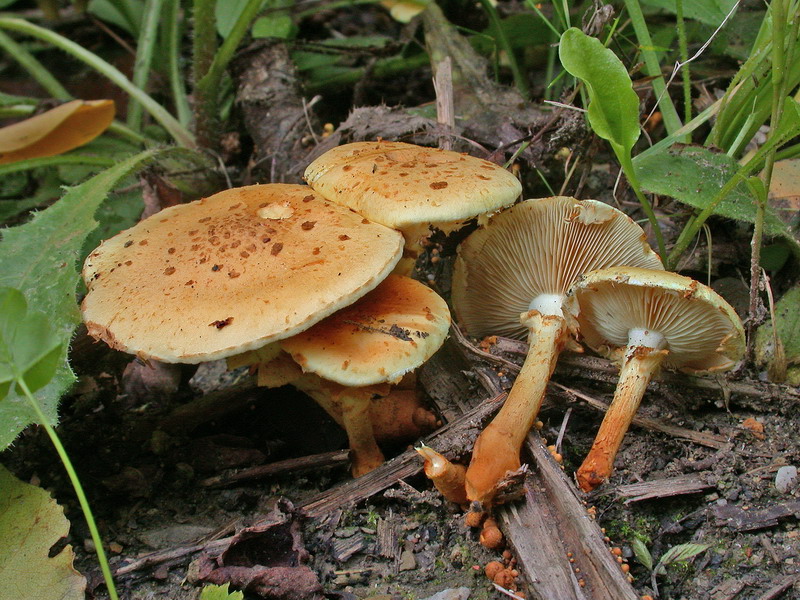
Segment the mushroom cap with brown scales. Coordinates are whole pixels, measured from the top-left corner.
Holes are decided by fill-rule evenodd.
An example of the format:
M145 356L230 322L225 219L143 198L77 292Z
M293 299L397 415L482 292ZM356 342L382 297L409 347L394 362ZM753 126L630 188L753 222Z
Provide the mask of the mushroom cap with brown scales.
M282 340L280 344L306 372L312 372L323 378L347 386L366 386L386 382L396 382L405 374L419 367L438 350L446 338L450 324L450 314L446 302L435 292L424 284L405 276L390 275L373 290L354 303L340 310L301 333Z
M514 202L521 192L521 183L509 171L491 162L465 154L398 142L376 141L350 143L332 149L317 158L307 167L304 177L308 184L326 198L351 208L368 218L393 228L405 230L421 224L432 224L442 228L451 223L462 223L479 215L497 210Z
M83 275L88 291L81 308L90 334L116 349L166 362L200 363L241 353L298 333L368 293L390 273L402 255L403 239L399 233L334 203L328 202L305 185L271 184L229 189L199 201L167 208L104 242L86 258Z
M579 308L577 316L583 341L595 351L611 359L621 361L630 342L631 332L642 331L642 339L668 351L662 364L666 368L696 374L715 372L731 369L743 358L745 338L740 318L729 304L712 289L688 277L669 272L627 267L615 267L587 273L574 287L573 294Z
M659 256L648 245L643 230L624 213L600 201L574 199L569 196L526 200L496 214L482 227L475 231L460 245L453 275L452 300L457 319L469 334L476 336L496 335L524 339L529 331L520 321L520 314L535 309L543 313L561 315L561 304L573 283L583 273L613 265L630 265L654 269L663 269Z

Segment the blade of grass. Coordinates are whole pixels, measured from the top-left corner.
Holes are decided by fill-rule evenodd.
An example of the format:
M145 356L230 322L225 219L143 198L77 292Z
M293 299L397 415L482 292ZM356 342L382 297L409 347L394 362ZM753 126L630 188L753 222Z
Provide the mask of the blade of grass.
M516 88L524 98L529 98L529 89L526 78L521 71L512 47L505 33L498 13L495 7L490 0L479 0L482 7L488 16L494 28L497 42L500 47L505 53L512 73Z
M137 43L135 64L131 83L142 90L146 90L149 79L153 56L157 39L158 28L162 13L163 0L146 0L144 10L144 17ZM135 131L141 131L143 106L133 97L128 107L127 118L127 125Z
M163 36L167 52L168 70L171 90L176 112L179 122L187 127L191 120L191 111L186 90L185 79L180 66L180 27L181 23L180 14L180 0L167 0L165 11L165 16L163 24Z
M649 31L639 4L638 0L625 0L625 5L628 12L639 44L639 48L645 63L645 73L653 78L652 85L663 119L668 134L672 134L680 128L682 124L667 89L650 36Z
M167 111L151 97L135 85L123 74L113 66L96 55L77 44L52 31L17 18L0 18L0 29L14 30L35 37L52 45L66 52L75 58L83 62L121 88L133 98L140 102L144 108L158 123L162 125L178 144L185 147L195 147L194 136Z
M680 62L684 65L681 70L683 87L684 101L684 116L683 121L687 122L691 120L692 116L691 77L690 72L686 31L683 13L683 0L676 0L676 19L678 38ZM683 141L687 143L691 143L691 136L686 136Z
M30 76L34 78L51 97L60 100L68 100L73 99L71 95L49 71L29 52L4 32L0 31L0 46L8 55L16 60L27 72Z

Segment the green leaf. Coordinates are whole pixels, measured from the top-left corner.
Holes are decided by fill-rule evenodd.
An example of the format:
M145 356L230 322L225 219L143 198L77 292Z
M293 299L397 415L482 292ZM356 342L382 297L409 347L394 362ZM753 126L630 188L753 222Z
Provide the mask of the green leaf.
M227 38L232 30L234 25L250 0L226 0L225 2L215 2L215 18L217 31L222 38Z
M24 383L31 392L35 392L46 385L52 378L58 365L62 343L44 314L28 311L24 295L18 290L11 288L0 288L0 401L8 394L10 383ZM17 393L22 394L22 390L17 386Z
M654 570L655 574L662 574L666 572L666 566L678 562L685 561L703 552L711 546L707 544L698 544L688 543L672 547L662 556Z
M638 156L633 159L635 171L643 188L651 193L669 196L694 208L703 209L712 201L721 188L739 169L738 163L728 155L714 152L706 148L697 146L675 145L659 152ZM756 211L752 193L743 182L718 204L714 212L720 216L750 223L754 223ZM765 216L764 230L767 235L784 238L796 247L800 247L789 228L768 208Z
M800 284L783 295L775 305L775 320L777 324L778 335L783 343L787 363L800 364ZM764 364L771 358L772 330L773 326L771 322L759 327L757 332L756 351L758 363Z
M271 14L269 17L263 17L256 20L253 25L251 33L254 38L267 38L290 39L294 38L297 32L297 26L295 25L291 16L288 12L282 11Z
M80 185L68 189L64 196L49 208L38 213L26 224L3 230L0 242L0 287L15 288L23 293L31 311L46 314L52 326L52 331L61 344L56 372L51 382L37 392L36 399L41 409L51 423L57 422L57 404L60 397L76 379L66 361L66 352L69 341L80 318L75 296L79 276L76 264L86 237L99 225L93 216L112 188L134 170L156 157L168 152L180 152L176 149L152 149L136 155L97 175ZM38 420L27 401L12 391L0 405L0 449L6 448L27 425Z
M238 591L230 592L228 590L230 584L226 583L222 585L214 585L212 584L204 586L200 595L200 600L243 600L244 596L242 592Z
M715 27L719 26L730 11L737 4L737 0L692 0L683 3L683 8L684 18L689 19L696 20L711 26ZM676 11L676 0L642 0L642 4L655 7L661 8L675 15Z
M640 539L636 538L632 542L632 549L637 560L651 572L653 568L653 559L651 554L644 543Z
M11 599L34 598L38 600L83 600L85 596L86 579L73 568L74 554L71 546L67 545L57 552L52 552L58 542L68 535L70 525L62 509L45 490L20 481L0 464L0 537L3 541L0 548L0 598Z
M562 34L559 46L559 56L563 66L571 74L585 83L589 97L588 118L593 131L600 137L609 141L617 154L629 155L640 134L639 123L639 99L633 89L631 80L623 64L612 51L604 47L598 39L588 36L576 28L570 28Z

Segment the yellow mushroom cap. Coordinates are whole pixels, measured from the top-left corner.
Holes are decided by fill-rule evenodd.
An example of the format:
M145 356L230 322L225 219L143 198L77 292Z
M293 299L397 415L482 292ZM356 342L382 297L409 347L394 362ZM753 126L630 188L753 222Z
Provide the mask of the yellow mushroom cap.
M230 189L199 201L167 208L101 244L86 260L83 272L88 291L81 308L90 334L117 349L167 362L198 362L217 359L255 349L303 330L368 293L391 272L402 253L403 237L397 232L366 219L352 211L325 200L305 185L271 184Z
M568 197L552 197L523 201L491 217L488 223L474 232L460 245L453 275L452 302L458 321L473 336L500 335L522 339L528 334L528 329L520 323L520 314L536 307L534 300L549 297L556 315L569 289L580 275L595 269L616 265L631 265L655 269L662 269L660 260L647 243L643 230L621 211L596 200L578 200Z
M521 192L521 184L511 173L494 163L464 154L398 142L377 141L346 144L329 150L311 163L305 171L305 179L310 186L326 198L351 208L370 219L396 229L406 229L424 223L439 224L462 222L513 203Z
M423 284L405 276L391 275L373 290L354 303L299 334L281 341L281 345L305 371L310 371L326 379L348 386L364 386L394 381L423 364L443 343L449 330L450 316L446 303L438 294Z
M663 366L693 373L713 372L732 368L743 357L745 340L741 321L731 306L712 289L690 278L669 272L627 267L616 267L589 273L576 284L573 291L579 307L578 319L581 333L587 345L599 353L614 359L622 358L632 330L642 330L664 336L663 347L668 350Z

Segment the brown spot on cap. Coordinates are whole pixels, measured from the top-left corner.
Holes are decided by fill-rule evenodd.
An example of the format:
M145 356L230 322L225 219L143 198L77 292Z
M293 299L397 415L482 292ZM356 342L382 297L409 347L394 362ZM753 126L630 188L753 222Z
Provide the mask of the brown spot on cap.
M219 265L216 264L212 266L212 271L216 272L220 270L222 267L223 266Z
M301 224L301 228L306 231L309 230L313 229L316 223L316 221L306 221Z
M165 268L164 273L166 275L172 275L176 270L176 268L172 266Z
M346 172L352 170L352 165L345 165L342 170Z
M144 246L148 244L148 242L147 240L143 240L139 242L140 247L141 246Z
M240 273L236 271L229 271L228 274L229 278L233 279L234 278L238 278L240 275Z
M305 203L309 202L313 200L314 200L314 195L307 195L301 200Z
M319 247L315 247L312 251L312 255L317 255L320 253L320 249Z
M168 249L168 253L170 254L174 254L176 251L177 250L173 247L172 247Z
M345 234L341 234L338 239L342 241L345 241L351 239L350 236L349 236Z
M430 184L430 187L435 190L445 189L449 185L447 184L449 183L441 181L443 182L434 182Z
M279 242L277 242L272 246L271 251L270 250L271 255L275 256L280 253L283 247L283 243Z
M188 286L194 285L195 281L194 280L190 280L186 282L185 285Z
M126 248L130 247L133 243L133 242L131 239L124 244L125 249Z

